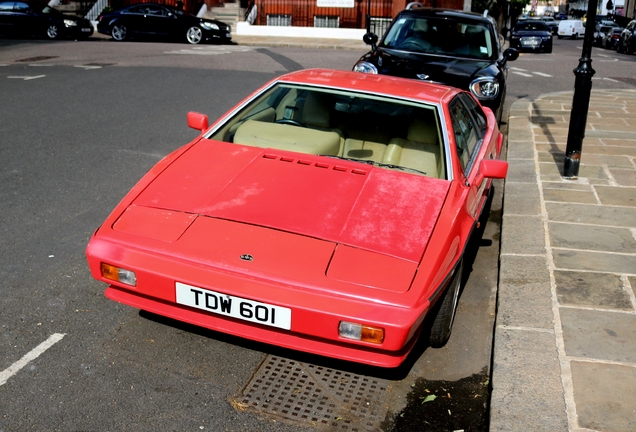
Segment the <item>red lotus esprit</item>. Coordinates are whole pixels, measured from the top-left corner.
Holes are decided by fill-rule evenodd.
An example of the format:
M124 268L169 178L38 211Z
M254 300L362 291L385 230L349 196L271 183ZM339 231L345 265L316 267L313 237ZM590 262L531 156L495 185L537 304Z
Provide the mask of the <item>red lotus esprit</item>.
M504 141L491 110L481 107L470 93L451 87L386 76L320 69L294 72L272 80L209 127L207 115L188 113L188 125L202 132L198 138L164 158L139 181L90 239L86 254L93 277L108 284L106 297L153 313L244 338L339 359L385 367L399 367L414 346L428 314L433 314L429 337L431 346L443 346L450 336L461 285L463 253L485 205L493 178L505 178L508 164L498 158Z

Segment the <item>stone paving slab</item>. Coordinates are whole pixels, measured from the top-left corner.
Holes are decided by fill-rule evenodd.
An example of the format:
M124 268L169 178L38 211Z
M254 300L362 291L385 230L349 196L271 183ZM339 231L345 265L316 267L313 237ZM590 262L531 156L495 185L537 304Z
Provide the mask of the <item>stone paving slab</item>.
M496 332L495 347L496 356L493 365L493 388L491 399L490 431L520 431L547 432L564 431L568 430L565 404L560 379L560 370L554 336L549 330L545 332L520 329L503 329L499 327Z
M627 362L636 363L636 344L632 343L636 340L636 314L608 311L603 311L580 309L562 308L560 312L562 323L566 354L571 357L606 360L614 362ZM636 399L632 402L636 403Z
M634 311L634 306L631 302L629 293L625 288L623 280L620 276L612 274L568 271L561 271L555 270L554 274L557 298L559 304L563 306L575 306L599 309L611 309L625 311Z
M574 392L577 403L578 422L580 426L589 429L610 432L624 432L636 430L636 416L633 403L636 399L636 368L628 366L573 361L571 366L574 386Z

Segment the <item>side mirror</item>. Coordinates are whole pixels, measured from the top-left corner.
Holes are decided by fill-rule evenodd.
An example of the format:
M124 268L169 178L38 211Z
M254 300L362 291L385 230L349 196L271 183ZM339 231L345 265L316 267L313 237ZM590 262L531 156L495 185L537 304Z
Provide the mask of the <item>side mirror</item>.
M188 127L198 130L202 132L208 128L209 124L207 115L195 112L188 112L187 117Z
M375 50L375 46L378 40L378 36L374 33L371 32L367 33L363 36L363 42L368 45L371 45Z
M490 159L485 159L480 162L479 170L475 184L480 184L484 178L500 179L504 179L506 177L508 170L508 162L502 160Z
M508 61L512 61L516 60L519 56L519 52L514 48L507 48L503 53L504 58Z

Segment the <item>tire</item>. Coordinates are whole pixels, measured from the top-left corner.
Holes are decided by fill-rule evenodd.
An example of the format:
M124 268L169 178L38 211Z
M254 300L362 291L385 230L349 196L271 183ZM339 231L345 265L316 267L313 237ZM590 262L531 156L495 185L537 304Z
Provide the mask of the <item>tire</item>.
M544 51L547 53L552 53L552 46L551 46Z
M557 37L559 40L563 38L563 36L559 35Z
M197 26L192 26L187 30L186 35L186 39L188 43L193 44L199 44L203 39L203 33L201 28Z
M115 41L123 41L127 39L128 38L128 34L127 27L123 24L117 23L112 27L111 31L111 35Z
M576 40L578 39L578 33L575 32L572 37L575 41Z
M449 286L441 300L441 305L431 327L429 341L431 347L436 348L442 347L446 344L450 337L455 316L460 292L463 273L463 263L461 260L456 269Z
M47 38L53 40L53 39L57 39L60 35L59 27L55 24L49 24L46 29L46 30L45 34Z
M623 52L622 45L622 41L619 40L618 45L617 43L616 49L617 53L621 53Z

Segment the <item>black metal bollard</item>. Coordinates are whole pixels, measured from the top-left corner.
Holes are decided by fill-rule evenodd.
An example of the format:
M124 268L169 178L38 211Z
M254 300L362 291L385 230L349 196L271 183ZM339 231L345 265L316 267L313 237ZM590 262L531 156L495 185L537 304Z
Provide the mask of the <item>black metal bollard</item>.
M582 143L585 135L585 131L592 85L592 78L595 72L591 65L591 55L596 18L597 0L590 0L588 6L586 27L582 52L578 67L573 71L576 77L575 82L573 99L568 134L564 166L563 171L563 177L567 179L577 179L579 170L582 147Z

